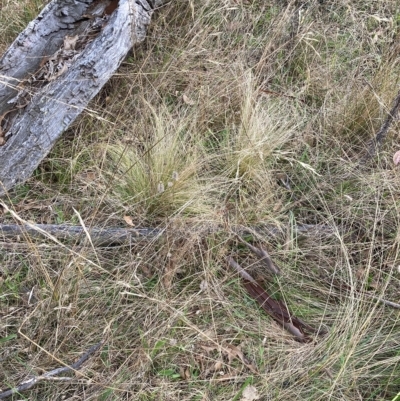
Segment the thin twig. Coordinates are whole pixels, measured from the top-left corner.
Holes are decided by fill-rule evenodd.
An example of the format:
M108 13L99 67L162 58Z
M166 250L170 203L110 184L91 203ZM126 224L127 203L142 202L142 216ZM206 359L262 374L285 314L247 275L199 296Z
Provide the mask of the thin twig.
M376 134L375 138L369 144L367 152L363 159L364 164L368 159L375 157L377 151L381 146L387 135L389 129L393 121L399 113L400 107L400 90L394 100L392 108L386 118L384 122Z
M87 361L91 355L95 353L103 344L103 342L99 342L91 347L85 354L83 354L79 360L69 366L66 366L54 369L39 376L35 376L21 383L15 387L6 390L0 393L0 399L4 399L17 393L27 390L31 388L39 382L45 380L54 379L53 375L54 376L64 373L75 371L79 369L83 363ZM70 379L63 377L59 380L65 380Z
M389 306L396 309L400 309L400 304L384 299L371 294L363 293L366 295L370 297L383 303L384 305Z
M368 297L383 303L385 305L396 309L400 309L400 304L385 299L372 294L370 294L364 291L358 291L356 292L360 295L364 295ZM335 280L334 281L330 283L333 284L334 288L341 290L342 287L350 291L351 287L345 283L340 283L339 281Z
M255 284L257 284L257 283L250 274L245 271L232 257L228 257L227 260L228 264L235 270L237 271L240 276L244 279L249 281Z
M378 298L379 301L388 306L392 307L396 309L400 309L400 304L390 301L380 298Z
M258 256L270 272L271 273L276 275L280 275L281 274L281 270L274 264L269 254L266 250L262 248L258 248L249 243L241 238L240 235L236 234L236 235L240 242L241 242L247 246L252 252Z

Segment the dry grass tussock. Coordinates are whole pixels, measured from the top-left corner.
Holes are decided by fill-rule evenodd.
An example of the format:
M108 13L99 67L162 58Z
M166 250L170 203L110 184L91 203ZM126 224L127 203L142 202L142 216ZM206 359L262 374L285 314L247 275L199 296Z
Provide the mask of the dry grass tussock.
M12 244L1 238L0 259L0 386L3 390L30 377L77 360L94 343L104 341L103 347L66 381L46 380L14 399L49 400L245 400L246 387L254 386L260 400L400 400L399 311L378 301L382 298L399 303L399 171L390 161L399 144L395 123L376 159L357 166L367 144L381 124L397 91L399 73L398 42L400 16L396 1L363 0L297 1L251 0L193 1L174 0L156 13L146 42L134 50L111 80L26 184L15 189L5 201L18 217L31 222L123 228L131 220L136 227L160 227L165 235L123 246L93 247L88 240L77 243L22 238ZM326 329L328 333L304 344L296 342L290 334L264 314L245 291L238 276L225 264L228 254L240 261L268 290L274 298L283 300L294 314L315 327ZM282 269L282 277L272 279L232 234L231 228L254 226L273 223L282 229L279 236L248 236L246 240L265 246ZM3 1L0 6L0 47L3 51L43 4L35 0ZM319 224L331 226L331 234L300 235L295 229L297 224ZM16 221L9 212L0 216L2 223Z

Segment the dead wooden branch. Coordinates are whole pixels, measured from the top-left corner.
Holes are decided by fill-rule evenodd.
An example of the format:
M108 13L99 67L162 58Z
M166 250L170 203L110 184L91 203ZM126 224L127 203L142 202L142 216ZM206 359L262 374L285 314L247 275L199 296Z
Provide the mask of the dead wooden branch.
M333 280L328 283L334 288L340 291L344 288L345 289L350 292L350 291L354 290L360 297L365 296L380 302L387 306L391 307L395 309L400 309L400 304L390 301L378 296L371 294L364 290L360 290L352 289L352 287L345 283L341 282L337 280Z
M228 257L227 261L230 266L235 270L238 272L238 273L243 279L255 284L257 283L253 277L236 262L232 257Z
M260 247L259 248L254 246L246 241L242 239L240 235L236 235L239 240L239 241L246 245L253 253L259 257L269 272L276 275L282 274L280 270L277 266L272 260L268 252L264 249Z
M87 361L103 344L103 342L99 342L91 347L85 354L83 354L79 360L69 366L65 366L54 369L39 376L35 376L21 383L15 387L6 390L0 393L0 399L4 399L13 395L29 389L36 385L38 382L51 379L58 375L79 370L83 363ZM61 379L70 379L68 378L58 378Z
M378 300L384 304L384 305L389 306L396 309L400 309L400 304L394 302L378 297L371 295L370 296L376 300Z
M60 240L80 242L84 241L87 236L82 226L72 226L64 224L35 224L24 223L20 224L0 224L0 240L6 240L20 241L26 238L42 239L47 237L42 233L44 232ZM148 227L132 229L127 229L119 227L88 227L87 229L93 243L97 246L105 246L115 244L128 244L145 239L153 239L163 234L168 228L154 228ZM281 236L283 231L279 227L271 225L260 226L251 228L241 227L237 227L232 230L236 234L244 235L249 234L255 235L259 238L275 238ZM299 225L294 228L295 233L300 236L312 235L333 235L334 229L330 227L322 225ZM225 228L217 225L204 227L192 227L188 229L174 230L177 235L179 232L183 233L188 230L193 233L198 232L204 235L213 233L224 232ZM272 273L279 274L279 268L273 263L274 269L270 269ZM266 263L265 255L257 254ZM257 247L258 252L266 251Z
M291 315L287 307L283 302L274 300L270 296L254 278L246 271L230 256L227 260L228 264L239 273L243 280L244 286L251 297L258 302L267 314L271 316L274 320L280 324L295 337L298 341L303 342L310 341L310 338L305 333L305 331L312 332L316 332L318 331L295 316ZM323 334L320 330L318 334Z
M363 160L365 162L369 159L374 157L381 146L387 135L389 129L396 117L399 113L400 107L400 90L394 100L392 108L386 118L384 122L376 134L375 138L369 143L367 152Z
M147 27L154 9L161 4L163 0L112 0L115 5L115 10L110 5L110 0L54 0L47 5L36 19L29 24L0 59L0 146L0 177L0 197L4 195L8 190L28 179L39 164L52 148L56 141L86 107L89 101L96 95L117 69L133 45L141 42L145 39Z

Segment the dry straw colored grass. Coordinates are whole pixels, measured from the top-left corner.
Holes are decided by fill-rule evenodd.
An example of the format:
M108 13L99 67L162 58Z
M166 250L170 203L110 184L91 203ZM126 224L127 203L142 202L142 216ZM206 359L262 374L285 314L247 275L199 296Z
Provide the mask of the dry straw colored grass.
M398 148L397 125L393 126L378 158L358 168L357 164L367 143L381 124L396 93L399 75L398 40L400 16L397 1L372 1L175 0L156 12L146 42L135 50L89 107L98 113L87 112L74 124L28 182L13 191L6 202L20 218L39 223L80 224L80 217L87 226L126 226L123 216L129 216L135 225L165 228L163 237L124 246L102 247L24 238L11 249L4 241L0 250L0 388L10 387L29 377L74 361L94 343L104 340L104 346L68 381L45 381L14 399L49 400L241 400L243 389L252 384L262 400L400 400L399 311L383 305L377 297L399 302L399 170L392 165L391 156ZM307 344L298 343L259 309L244 290L238 277L226 266L225 257L232 254L277 297L283 299L298 317L329 332ZM284 272L281 278L272 280L231 234L231 227L247 227L265 223L282 226L282 236L258 238ZM0 49L5 50L14 37L41 8L41 2L29 0L0 3ZM330 224L334 235L299 236L295 230L296 224ZM2 213L1 222L13 222L11 214ZM210 234L207 228L218 225L222 230ZM242 362L238 346L248 362Z

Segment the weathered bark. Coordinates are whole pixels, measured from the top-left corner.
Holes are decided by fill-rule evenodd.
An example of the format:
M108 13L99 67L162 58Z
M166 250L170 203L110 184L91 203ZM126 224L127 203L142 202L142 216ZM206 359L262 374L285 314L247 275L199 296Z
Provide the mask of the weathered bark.
M119 227L88 227L87 230L93 243L97 245L124 244L135 242L139 240L149 239L153 239L160 236L166 232L173 236L187 236L188 232L200 234L203 236L213 233L221 233L226 232L226 228L218 225L207 225L207 227L183 227L180 229L175 229L146 227L134 229L127 229ZM18 237L22 239L27 236L30 238L44 238L46 233L60 240L79 241L86 238L85 230L81 226L77 226L49 224L25 224L21 225L13 224L0 224L0 240L11 240L15 241ZM282 229L276 226L269 225L251 227L234 227L231 231L239 235L254 234L261 237L274 238L282 234ZM321 225L298 225L293 228L297 235L302 236L330 236L334 235L335 231L332 227ZM261 249L257 255L265 261L267 255L265 250ZM274 273L280 273L277 267L269 268Z
M105 11L110 4L110 0L53 0L41 13L17 38L0 60L0 140L5 143L0 148L0 196L4 195L6 191L29 178L34 170L51 149L56 141L106 83L119 66L133 45L144 40L153 10L161 4L161 0L113 0L118 7L109 15L105 15ZM65 46L66 36L72 37L82 35L94 26L95 19L97 31L94 40L92 35L80 52L73 50L74 55L67 70L48 79L35 80L32 84L32 77L47 61L55 53Z

